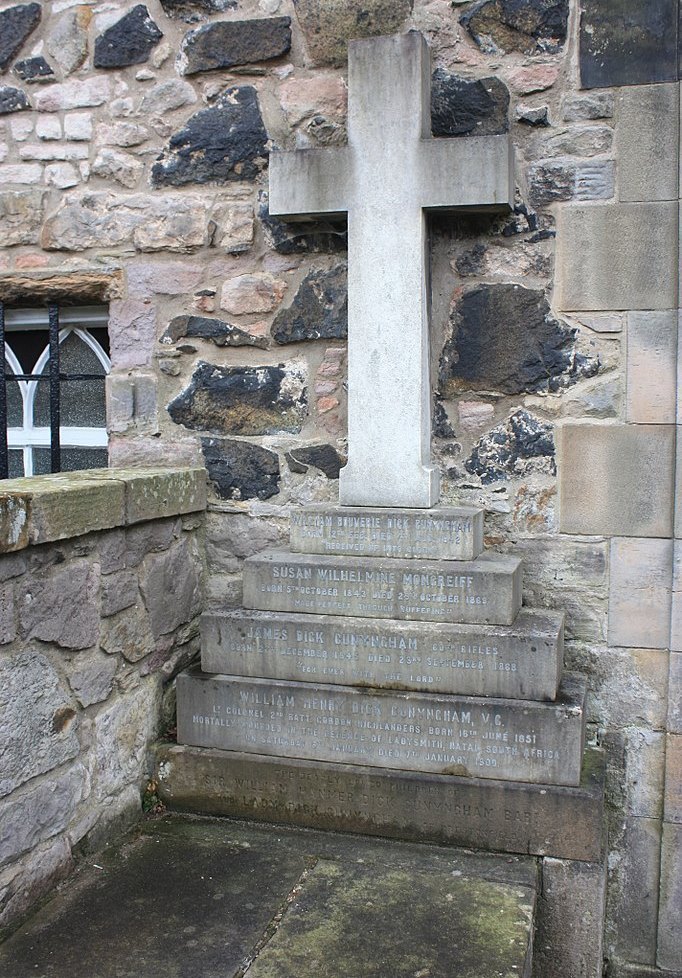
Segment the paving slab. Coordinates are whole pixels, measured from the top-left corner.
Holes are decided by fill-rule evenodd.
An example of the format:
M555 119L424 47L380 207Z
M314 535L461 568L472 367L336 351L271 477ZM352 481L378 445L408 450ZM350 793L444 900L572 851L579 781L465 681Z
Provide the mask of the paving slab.
M495 974L528 976L537 879L534 859L474 853L214 819L169 816L142 824L122 842L81 863L78 873L59 888L54 897L0 946L0 974L7 978L63 978L96 974L97 978L267 978L341 978L346 975L376 978L414 976L417 961L431 978L488 978Z

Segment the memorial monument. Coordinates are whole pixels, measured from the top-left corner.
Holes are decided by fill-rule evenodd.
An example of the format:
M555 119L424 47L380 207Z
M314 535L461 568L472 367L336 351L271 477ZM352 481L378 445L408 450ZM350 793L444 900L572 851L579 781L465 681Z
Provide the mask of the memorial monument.
M289 219L347 212L349 229L349 462L342 474L339 506L315 505L291 513L291 551L260 553L244 562L244 609L210 613L203 617L202 664L178 679L178 743L221 751L222 791L231 800L217 809L291 819L309 824L448 839L486 847L595 859L602 843L598 791L582 782L585 682L579 675L562 675L563 615L522 608L522 566L517 557L483 552L483 510L470 507L438 507L438 477L430 462L431 389L429 380L426 211L451 208L508 209L513 198L512 153L507 136L433 140L429 132L429 52L420 34L353 41L349 59L349 146L271 155L271 211ZM587 829L579 824L585 810L593 813Z

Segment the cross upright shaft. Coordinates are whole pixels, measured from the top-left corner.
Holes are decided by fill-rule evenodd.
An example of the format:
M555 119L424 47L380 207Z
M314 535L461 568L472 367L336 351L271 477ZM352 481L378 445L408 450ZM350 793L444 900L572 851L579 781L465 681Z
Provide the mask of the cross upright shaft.
M430 58L423 36L413 33L356 41L349 44L349 90L348 145L342 148L275 153L270 156L270 213L295 220L322 214L348 214L349 283L348 421L349 461L340 474L340 503L347 505L429 507L438 502L439 472L430 464L431 398L429 361L427 276L428 246L425 211L459 208L508 209L513 199L509 141L505 136L432 139L430 135Z

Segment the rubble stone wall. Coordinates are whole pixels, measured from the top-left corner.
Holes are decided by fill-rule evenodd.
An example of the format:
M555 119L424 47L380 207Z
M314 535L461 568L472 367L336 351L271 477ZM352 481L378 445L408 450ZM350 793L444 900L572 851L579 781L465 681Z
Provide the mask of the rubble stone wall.
M239 604L243 557L286 540L289 504L336 499L338 470L345 460L346 246L344 227L331 223L287 224L268 216L268 150L339 145L345 140L347 38L415 29L424 32L433 55L433 135L466 137L510 131L516 150L517 207L504 218L482 214L439 217L431 221L434 453L443 474L443 501L486 506L486 545L524 556L527 603L567 610L567 664L588 674L590 737L608 748L610 833L607 951L610 975L643 975L679 967L682 854L680 779L682 645L677 634L677 535L674 518L677 429L679 101L676 1L598 0L169 0L0 3L0 299L31 306L48 298L109 302L112 372L107 383L111 465L206 464L211 482L207 522L208 598L212 604Z
M173 718L172 679L198 651L198 617L203 608L205 471L176 469L165 472L108 470L3 482L0 502L0 932L72 868L75 846L102 844L107 830L138 817L147 774L149 747Z

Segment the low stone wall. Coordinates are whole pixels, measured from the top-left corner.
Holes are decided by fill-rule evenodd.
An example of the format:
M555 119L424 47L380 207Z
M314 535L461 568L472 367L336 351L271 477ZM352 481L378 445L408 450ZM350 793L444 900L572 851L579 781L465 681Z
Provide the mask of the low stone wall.
M15 919L71 868L74 846L95 839L114 822L124 823L138 812L147 771L148 751L170 711L171 679L198 651L198 617L203 608L205 476L203 469L119 471L102 470L6 481L0 491L0 929Z

